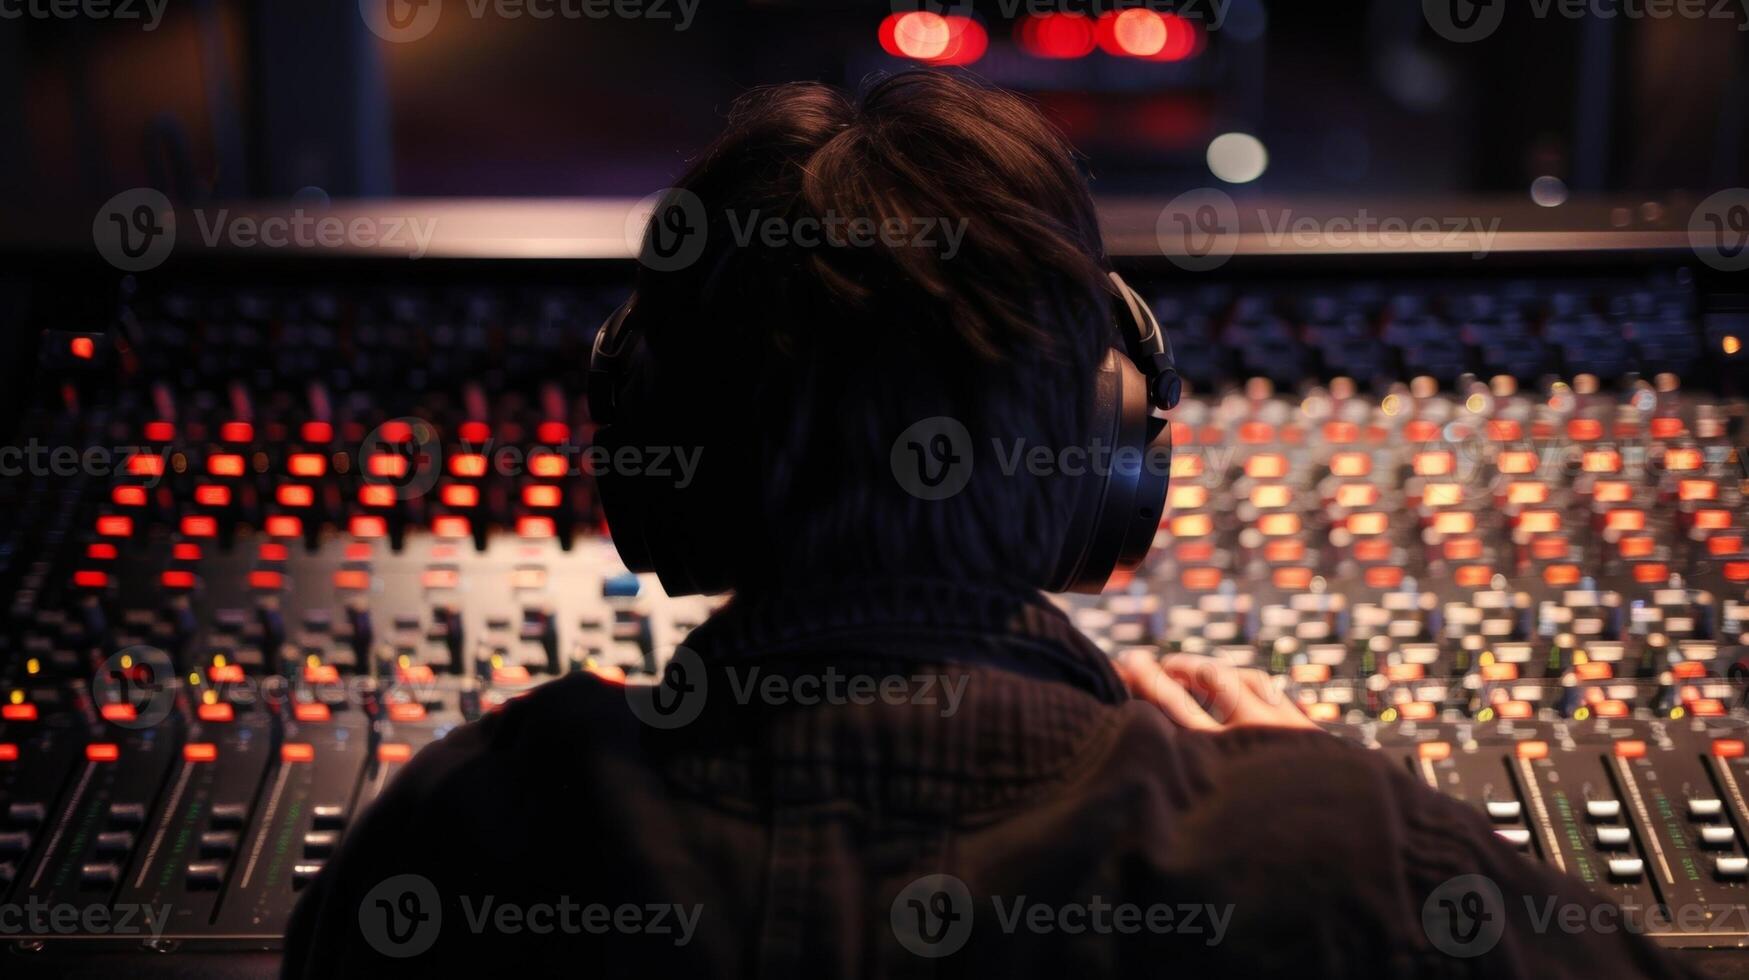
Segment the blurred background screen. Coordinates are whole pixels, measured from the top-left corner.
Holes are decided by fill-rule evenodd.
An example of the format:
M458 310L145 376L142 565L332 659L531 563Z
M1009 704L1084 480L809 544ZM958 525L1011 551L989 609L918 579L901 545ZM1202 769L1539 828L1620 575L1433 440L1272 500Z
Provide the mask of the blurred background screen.
M1616 15L1627 0L1548 1L1537 16L1512 14L1504 0L1382 0L1326 3L1229 0L949 3L818 0L103 0L106 16L32 16L66 0L0 0L0 123L9 137L0 173L32 206L85 207L127 187L155 186L177 201L293 198L630 196L664 187L717 130L729 101L750 86L808 78L845 85L917 64L954 66L1035 97L1084 152L1101 195L1164 195L1214 182L1235 193L1510 195L1552 207L1571 194L1635 193L1726 186L1743 177L1749 63L1744 0L1704 0L1707 16Z

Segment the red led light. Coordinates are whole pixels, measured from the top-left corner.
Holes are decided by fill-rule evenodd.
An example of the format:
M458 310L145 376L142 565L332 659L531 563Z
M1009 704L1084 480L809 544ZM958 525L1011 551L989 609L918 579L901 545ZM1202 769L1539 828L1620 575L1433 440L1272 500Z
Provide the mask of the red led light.
M107 586L109 579L107 573L95 570L78 570L73 574L73 582L75 586L85 588L102 588Z
M182 750L185 761L192 763L206 763L215 761L217 757L217 749L214 743L187 743Z
M145 440L152 442L168 442L173 440L175 436L175 428L172 422L161 420L146 423L143 429L143 436Z
M302 520L296 516L282 515L266 517L265 526L266 533L272 537L299 537L302 533Z
M107 721L116 722L131 722L137 720L137 711L134 705L127 703L111 703L100 706L100 716Z
M282 746L281 755L282 761L288 763L308 763L313 761L315 753L312 745L307 743L287 743Z
M148 495L144 488L136 486L117 486L112 489L112 501L119 506L143 506L147 503Z
M310 507L314 501L314 492L312 487L300 485L283 485L276 490L276 499L282 506L291 507Z
M988 48L988 34L980 23L964 16L944 16L925 10L890 15L882 23L877 34L882 48L890 55L938 65L962 65L977 62Z
M172 556L175 561L199 561L202 556L202 550L198 544L184 542L175 544L172 549Z
M37 709L33 703L25 703L9 704L0 705L0 720L13 721L36 721L38 716Z
M411 759L413 754L412 747L405 743L383 743L378 750L378 760L385 763L403 763Z
M333 427L330 423L323 421L311 421L303 423L300 430L302 441L313 444L325 444L331 442L333 438Z
M485 477L487 470L487 461L485 455L473 453L456 454L451 457L449 469L452 475L459 478L476 478Z
M331 713L329 708L326 704L318 703L306 703L296 705L294 709L294 717L301 722L325 722L331 720ZM306 670L306 679L308 679L309 670Z
M315 478L323 476L326 471L327 457L321 454L309 453L292 454L288 459L288 471L291 475L307 478Z
M528 485L523 488L523 501L528 507L551 508L560 506L562 501L562 492L558 487L543 485Z
M92 762L115 762L119 757L119 747L112 743L94 743L86 746L86 758Z
M232 704L221 702L207 704L201 704L197 710L197 716L202 722L217 723L230 722L234 720L235 713Z
M0 743L0 762L16 762L19 756L18 747L15 743Z
M423 705L416 702L399 702L388 705L388 716L390 720L398 722L410 722L422 720L426 717L426 711Z
M566 423L558 421L546 421L539 424L536 431L537 441L550 445L562 445L568 443L570 436L570 428Z
M337 589L351 591L367 591L370 586L370 575L368 571L353 569L344 569L334 573L334 584Z
M354 537L363 538L375 538L385 536L387 532L386 522L383 517L364 515L352 517L350 524L350 532Z
M264 542L259 546L258 555L262 561L271 562L282 562L287 560L289 556L289 550L284 544L272 542Z
M461 508L470 508L478 505L480 497L478 486L457 484L443 487L440 496L443 503L447 506Z
M551 454L537 454L530 457L529 462L529 470L532 475L542 478L560 478L566 476L569 471L569 462L563 457Z
M193 572L185 570L167 570L161 574L161 581L163 586L168 589L185 590L195 588L195 577Z
M234 664L208 667L208 678L215 684L233 684L242 683L245 679L245 672L241 665ZM230 707L228 704L223 707Z
M1055 12L1024 18L1017 27L1017 39L1020 47L1032 56L1048 59L1070 59L1084 57L1093 51L1096 43L1094 22L1082 14L1069 12Z
M129 457L126 466L126 470L129 475L144 476L162 476L164 469L164 460L162 456L140 454Z
M526 538L551 538L556 534L554 521L548 517L523 516L517 520L517 535Z
M71 338L69 345L70 353L76 358L89 361L95 357L96 349L94 341L89 337L80 336Z
M1120 12L1112 11L1102 15L1096 27L1096 42L1109 54L1128 57L1149 58L1156 56L1167 46L1168 26L1159 13L1145 8L1131 8Z
M436 517L432 522L432 532L440 537L451 538L459 538L468 536L470 532L470 526L467 518L451 515Z
M393 506L396 500L395 491L392 486L377 484L368 484L359 488L359 502L365 506L382 507Z
M184 516L181 522L181 533L187 537L208 538L217 536L217 521L213 517L194 515Z
M394 420L383 423L377 430L380 441L394 444L411 442L413 438L413 431L410 423L399 420Z
M97 534L108 537L123 537L130 536L133 532L134 527L132 518L124 515L107 515L98 517L96 524Z
M1200 46L1201 38L1197 28L1192 22L1181 16L1169 13L1157 14L1164 26L1166 33L1165 40L1160 49L1146 60L1172 62L1184 60L1196 54Z
M469 421L461 424L458 429L458 435L461 441L468 444L483 444L491 439L491 427L482 421Z
M374 477L398 479L403 477L407 474L409 467L409 461L405 456L390 454L374 454L367 460L367 472Z
M86 550L87 558L93 560L113 560L119 555L115 545L102 542L89 544Z
M248 443L254 440L254 429L251 423L244 421L230 421L222 424L219 431L221 441L232 443Z
M234 454L215 454L207 459L207 470L212 476L227 477L242 477L245 472L245 462L242 456Z
M194 497L197 503L204 506L222 507L230 505L232 497L230 488L222 485L203 485L195 488Z
M262 591L277 591L284 587L284 576L281 572L270 570L257 570L249 573L248 580L251 588Z

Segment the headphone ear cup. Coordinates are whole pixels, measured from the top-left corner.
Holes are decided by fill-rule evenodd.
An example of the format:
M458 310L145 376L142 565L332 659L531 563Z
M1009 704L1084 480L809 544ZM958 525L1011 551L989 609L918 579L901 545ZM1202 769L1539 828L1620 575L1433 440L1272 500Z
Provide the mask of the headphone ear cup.
M1164 508L1170 472L1171 445L1170 424L1152 414L1148 381L1123 352L1113 348L1102 362L1095 387L1093 448L1103 453L1080 479L1076 506L1050 588L1054 591L1099 592L1119 568L1130 570L1138 566L1152 545Z

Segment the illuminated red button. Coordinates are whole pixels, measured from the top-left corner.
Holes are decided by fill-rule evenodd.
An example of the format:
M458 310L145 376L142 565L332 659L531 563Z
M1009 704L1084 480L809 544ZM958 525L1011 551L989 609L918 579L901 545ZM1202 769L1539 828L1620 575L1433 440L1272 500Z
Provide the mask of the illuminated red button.
M275 515L267 518L265 522L265 531L270 536L283 538L300 536L302 532L302 523L299 517L287 515Z
M254 427L247 421L230 421L222 424L220 428L220 437L221 441L233 443L248 443L254 440Z
M468 453L451 456L449 468L451 475L460 478L477 478L484 477L487 472L487 461L485 456L481 454Z
M527 683L530 678L528 670L520 665L510 665L493 669L493 683L504 685L511 685Z
M164 468L164 458L160 456L140 454L129 457L126 466L126 470L129 475L142 476L162 476Z
M282 746L281 755L282 761L288 763L308 763L313 761L315 754L313 746L307 743L287 743Z
M1375 566L1367 568L1363 577L1365 582L1369 587L1377 589L1387 589L1396 588L1404 579L1404 569L1399 566Z
M523 488L523 501L528 507L545 508L554 508L560 506L562 502L562 493L559 487L545 485L528 485Z
M1707 667L1705 661L1680 661L1671 666L1672 676L1677 679L1695 679L1705 677L1707 673Z
M384 423L377 429L380 440L389 443L404 443L412 441L413 437L412 425L408 422L400 420L392 420Z
M38 717L37 706L27 702L25 703L11 703L0 706L0 720L13 721L35 721Z
M134 705L127 703L112 703L101 705L100 714L103 720L120 723L132 722L137 720L137 712Z
M1569 438L1578 441L1593 441L1602 437L1604 430L1602 422L1595 419L1580 418L1570 420L1567 425L1567 431Z
M1720 700L1707 698L1692 701L1689 705L1690 710L1697 716L1710 717L1722 716L1725 712L1725 708Z
M536 477L547 478L560 478L568 475L570 464L563 456L542 453L532 455L529 460L529 472Z
M367 591L370 586L370 575L368 571L355 569L344 569L334 573L334 584L337 589L353 591Z
M215 537L217 533L217 520L211 516L189 515L183 518L180 525L182 534L188 537L203 538Z
M1436 717L1437 712L1435 705L1430 702L1407 702L1399 706L1399 714L1403 719L1419 721L1430 720Z
M199 561L202 556L202 551L199 545L191 542L182 542L174 545L172 549L172 556L175 561Z
M1489 681L1510 681L1518 679L1519 673L1517 664L1496 662L1482 666L1480 673L1483 679Z
M432 519L432 532L439 537L450 538L460 538L468 536L470 532L470 525L467 518L453 515L446 515Z
M77 336L70 339L69 344L69 351L73 357L84 360L90 360L95 357L96 349L93 339L85 336Z
M1379 537L1359 540L1354 543L1353 548L1355 558L1360 561L1373 562L1381 562L1390 560L1394 544L1387 538ZM1391 581L1391 576L1385 575L1378 580L1384 584L1376 587L1387 588L1396 583Z
M388 716L391 721L402 722L412 722L421 720L426 717L426 711L423 705L416 702L401 702L388 705Z
M1576 677L1581 680L1597 680L1610 679L1613 675L1612 665L1607 662L1590 661L1578 664L1574 668Z
M405 477L409 470L409 460L404 456L393 454L377 454L371 456L367 461L367 471L372 477L398 479Z
M1520 741L1515 747L1515 757L1524 760L1533 760L1547 758L1549 751L1547 741Z
M1744 756L1746 749L1745 741L1738 739L1718 739L1713 741L1711 751L1714 756L1720 758L1736 758Z
M330 423L323 421L308 421L301 426L301 433L302 441L314 444L324 444L330 442L333 438L333 427Z
M229 487L220 485L203 485L195 487L194 498L197 503L204 506L217 507L228 506L233 498Z
M385 763L404 763L411 759L413 752L412 747L405 743L383 743L378 750L378 760Z
M538 426L536 432L538 441L551 445L562 445L568 442L570 438L570 428L567 424L557 421L544 421Z
M245 678L245 672L241 665L232 664L215 665L208 668L209 679L216 684L230 684L241 683ZM230 708L229 704L222 707Z
M215 743L187 743L182 750L185 761L192 763L207 763L215 761L217 757L217 748Z
M287 470L291 475L304 478L319 478L325 474L327 466L327 457L321 454L307 453L294 454L288 458Z
M285 581L283 573L271 570L256 570L249 573L248 580L251 588L261 591L277 591L284 588Z
M387 534L387 527L385 519L379 516L359 515L351 519L349 529L352 536L360 538L373 538L382 537Z
M313 506L314 500L314 489L308 486L298 485L283 485L277 488L276 497L279 504L283 506L300 508Z
M181 590L188 590L195 587L195 576L193 572L185 570L167 570L161 574L161 583L166 589Z
M1439 425L1429 420L1414 420L1407 423L1404 428L1404 437L1411 442L1431 442L1439 438Z
M1647 753L1647 744L1642 740L1617 740L1613 746L1613 753L1616 757L1626 759L1636 759L1645 757Z
M19 756L18 747L15 743L0 743L0 762L12 762L17 761Z
M301 722L326 722L331 720L331 712L327 704L317 703L304 703L294 706L294 717Z
M1417 746L1417 754L1420 759L1430 761L1439 761L1449 758L1452 752L1452 748L1449 742L1424 742Z
M116 558L118 553L114 544L98 542L87 545L86 554L87 558L93 560L112 560Z
M339 674L336 666L321 664L307 664L304 669L303 674L306 681L313 684L333 684L339 682ZM326 705L313 705L326 711Z
M442 488L440 498L446 506L458 508L471 508L479 505L480 498L479 487L465 484L452 484Z
M1629 713L1629 707L1624 701L1611 699L1598 702L1593 709L1596 715L1600 717L1626 717Z
M396 501L396 495L394 487L381 484L368 484L359 488L359 500L362 505L376 507L389 507L394 505Z
M133 533L134 525L132 517L124 515L108 515L98 517L96 524L97 534L108 537L127 537Z
M88 761L93 762L113 762L119 760L119 747L112 743L95 743L87 745L85 754Z
M1498 716L1504 719L1526 719L1533 716L1534 710L1528 702L1515 700L1500 702L1495 709Z
M517 520L517 533L520 537L533 539L550 538L554 537L556 533L555 523L551 517L525 516Z
M419 664L411 664L397 668L397 675L402 683L411 685L430 684L434 682L435 676L431 667Z
M483 422L477 421L469 421L461 424L458 429L458 436L462 442L470 444L479 444L487 442L491 437L491 431L490 426Z
M145 440L153 442L169 442L175 438L175 428L172 422L161 420L146 423L143 429L143 436Z
M209 474L219 477L242 477L245 473L245 461L241 455L231 454L216 454L209 457L207 461L207 470Z
M212 723L222 723L234 721L234 709L232 704L221 702L202 704L197 708L197 715L201 721Z
M76 587L87 588L102 588L108 585L109 577L106 572L94 570L77 570L73 576L73 583Z
M144 487L130 486L118 486L112 489L112 500L116 505L134 507L145 506L148 500L147 492Z

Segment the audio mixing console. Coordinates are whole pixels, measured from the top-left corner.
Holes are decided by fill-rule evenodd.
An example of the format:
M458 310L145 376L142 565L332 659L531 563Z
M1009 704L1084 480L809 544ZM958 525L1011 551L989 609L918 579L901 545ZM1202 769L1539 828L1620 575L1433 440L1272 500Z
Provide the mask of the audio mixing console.
M10 968L93 951L157 949L185 962L211 950L273 950L299 895L360 813L421 745L562 672L653 675L713 601L665 598L653 579L627 575L603 533L587 470L591 428L581 387L590 332L621 296L611 289L439 265L403 289L352 273L222 268L180 281L122 281L29 303L30 344L0 499L0 896L8 909L75 909L65 920L3 923ZM1669 945L1729 949L1749 945L1749 710L1749 514L1744 506L1749 324L1687 267L1522 278L1150 284L1192 390L1176 413L1172 504L1147 565L1100 595L1062 600L1079 626L1107 650L1194 651L1268 669L1318 723L1397 759L1431 785L1484 811L1506 841L1644 915L1648 929Z

